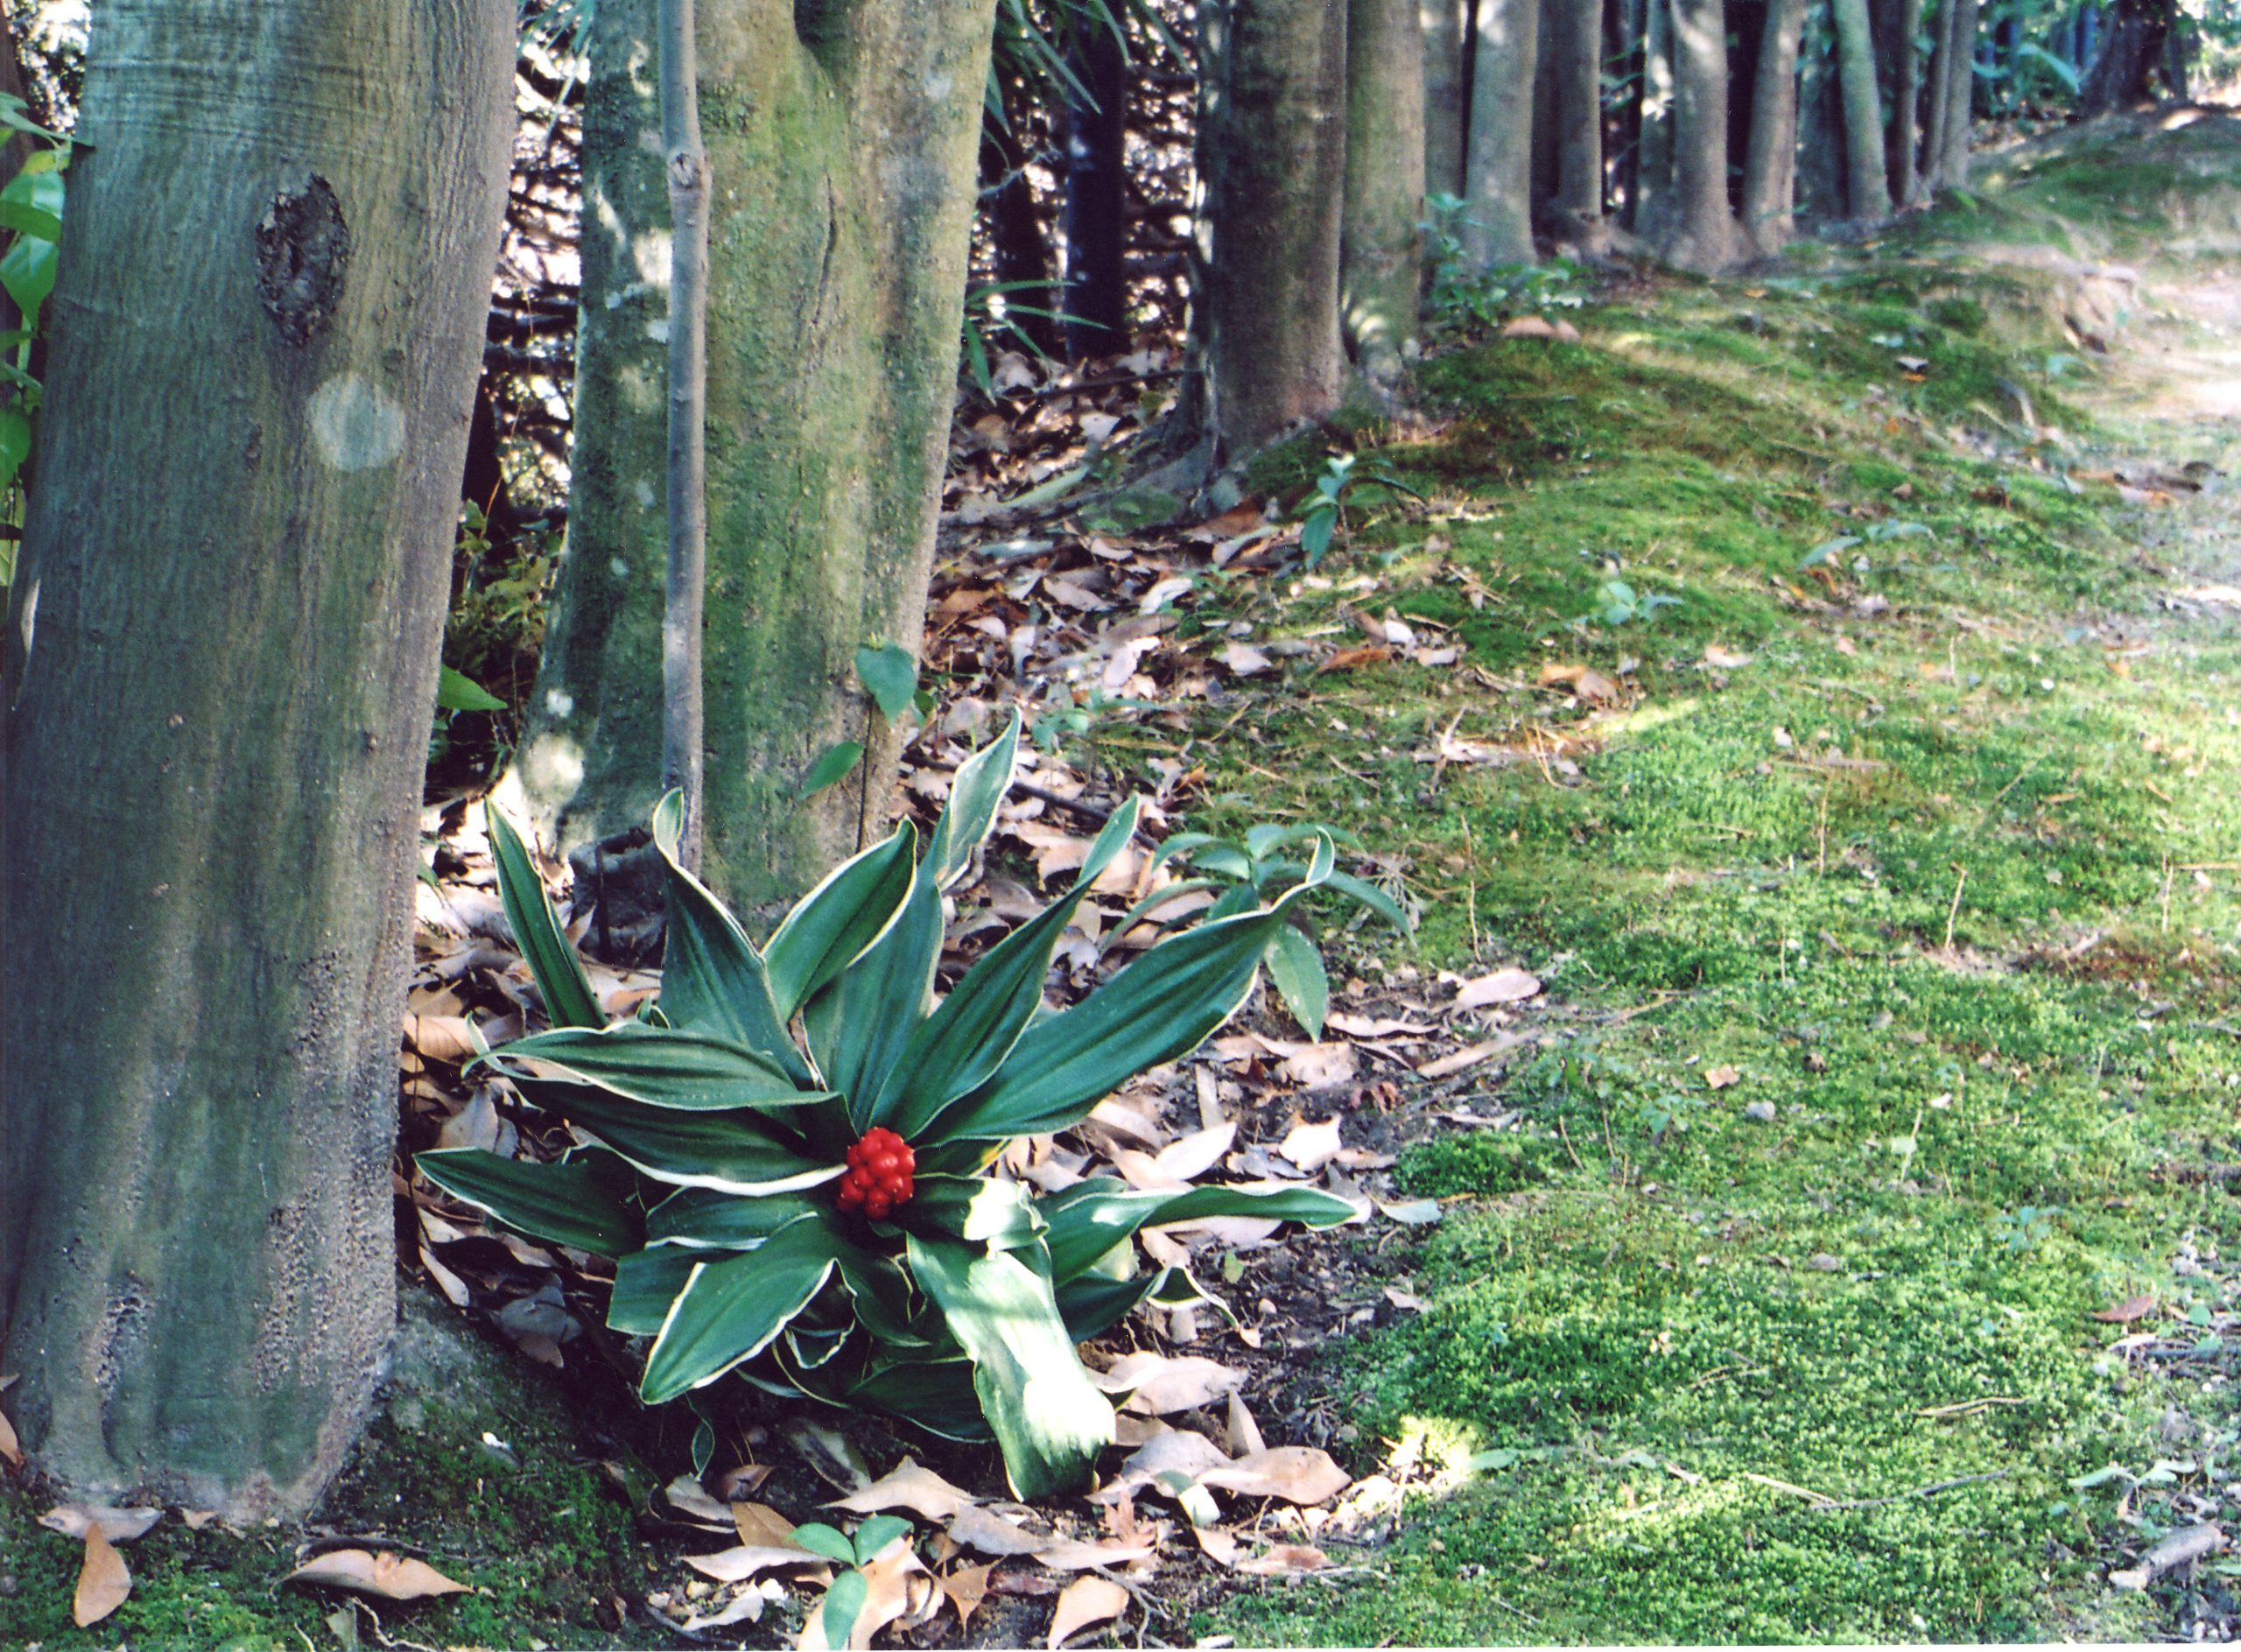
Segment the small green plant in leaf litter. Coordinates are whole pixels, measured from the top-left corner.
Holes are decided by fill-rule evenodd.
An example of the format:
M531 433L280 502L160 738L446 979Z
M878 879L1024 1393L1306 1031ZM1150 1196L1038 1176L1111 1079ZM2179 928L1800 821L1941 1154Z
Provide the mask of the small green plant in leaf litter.
M1112 1404L1080 1367L1074 1345L1111 1328L1141 1302L1195 1300L1198 1290L1180 1269L1111 1276L1140 1227L1219 1215L1254 1215L1329 1225L1351 1214L1347 1203L1316 1190L1213 1186L1149 1193L1100 1176L1047 1196L990 1172L1008 1142L1071 1127L1128 1078L1191 1051L1240 1008L1299 898L1331 881L1335 850L1326 835L1282 893L1163 941L1072 1009L1042 1015L1043 984L1064 925L1136 828L1136 801L1117 811L1065 895L984 954L938 1003L931 996L943 937L943 898L991 828L1017 751L1018 720L958 770L948 804L922 854L910 825L840 866L791 910L762 947L675 858L681 809L674 793L655 810L653 837L668 866L669 930L660 996L633 1019L608 1027L515 833L495 811L488 819L503 903L554 1025L481 1059L589 1142L556 1163L520 1163L474 1149L422 1153L418 1167L435 1185L521 1233L614 1260L610 1326L652 1340L639 1391L650 1402L679 1398L734 1370L766 1390L886 1411L945 1438L996 1442L1017 1494L1036 1497L1082 1484L1116 1430Z
M1289 855L1301 845L1356 840L1342 829L1310 824L1288 826L1265 825L1250 828L1242 840L1194 832L1179 833L1165 840L1154 859L1154 869L1170 859L1188 860L1191 875L1145 896L1110 932L1107 945L1143 922L1163 928L1182 914L1161 915L1188 897L1221 889L1204 913L1205 921L1214 922L1258 909L1262 900L1298 886L1310 869ZM1280 995L1299 1024L1319 1041L1328 1008L1328 980L1319 951L1305 929L1303 913L1274 931L1265 961ZM1352 875L1331 870L1320 886L1373 911L1405 933L1410 926L1407 914L1385 890Z
M1357 474L1358 455L1343 454L1331 457L1299 514L1303 524L1300 539L1305 566L1310 570L1317 566L1327 552L1341 520L1348 495L1359 487L1373 487L1421 500L1422 496L1399 481L1388 469L1376 464Z

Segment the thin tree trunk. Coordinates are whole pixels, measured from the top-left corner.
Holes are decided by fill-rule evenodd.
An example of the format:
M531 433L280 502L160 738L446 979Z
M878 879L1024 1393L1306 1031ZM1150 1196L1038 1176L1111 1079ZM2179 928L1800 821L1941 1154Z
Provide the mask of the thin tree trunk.
M1750 137L1745 167L1743 228L1752 247L1764 257L1778 252L1791 236L1795 206L1795 165L1798 117L1797 60L1807 0L1769 0L1755 77Z
M993 20L992 0L918 0L908 8L864 0L733 0L699 18L699 94L713 177L708 313L708 538L705 877L738 906L764 908L812 883L889 815L902 734L879 719L853 671L856 649L869 642L918 648L957 362L980 114ZM652 0L602 0L595 18L585 122L585 223L571 530L528 731L502 794L566 849L643 824L659 791L660 494L667 317L663 285L638 261L667 223L661 165L639 143L657 124L642 67L652 60ZM800 786L820 754L847 740L865 742L868 756L843 783L802 800Z
M1644 57L1639 104L1639 130L1633 197L1629 203L1628 228L1645 241L1663 240L1672 216L1675 123L1675 98L1671 0L1645 0Z
M1064 216L1066 246L1064 298L1066 353L1071 360L1123 351L1128 347L1126 274L1127 108L1128 60L1123 39L1092 18L1078 25L1071 56L1074 73L1093 102L1071 95L1064 112L1066 155Z
M1948 105L1939 179L1943 187L1964 187L1969 180L1972 113L1975 84L1974 60L1980 13L1980 0L1954 0L1956 12L1954 46L1947 84Z
M1920 184L1917 154L1921 76L1915 42L1921 25L1921 0L1900 0L1898 15L1895 91L1888 149L1893 202L1901 207L1914 201Z
M1728 267L1735 261L1739 236L1728 195L1728 82L1724 0L1672 0L1675 48L1676 136L1675 171L1679 225L1666 255L1677 267L1711 273Z
M1302 419L1322 416L1338 406L1344 382L1339 327L1339 245L1345 160L1346 9L1331 0L1203 0L1200 8L1200 109L1197 151L1204 204L1194 246L1194 354L1201 364L1199 427L1212 441L1212 462L1221 465L1265 445Z
M1866 0L1832 0L1845 131L1847 214L1854 221L1867 222L1886 217L1890 212L1873 44Z
M1028 168L1029 154L1023 135L1031 99L1015 80L999 76L997 84L1005 117L1000 122L993 111L984 109L979 154L980 204L987 227L995 280L1008 311L1010 323L1038 349L1053 355L1064 348L1060 326L1047 313L1055 309L1050 249ZM1073 200L1073 185L1069 180L1067 200Z
M2105 21L2105 42L2083 81L2078 101L2078 115L2090 117L2153 99L2151 80L2164 53L2176 8L2174 0L2117 0Z
M705 422L706 401L706 313L711 167L701 140L693 0L661 0L661 96L671 228L666 453L668 539L663 631L663 785L683 792L679 860L691 871L699 868L704 826L704 723L703 647L706 515Z
M1961 0L1937 0L1938 13L1935 27L1935 42L1925 88L1926 118L1914 201L1918 204L1930 201L1942 184L1946 141L1945 135L1950 114L1949 78L1956 53L1954 37Z
M1604 0L1554 0L1559 37L1554 41L1559 103L1559 173L1554 217L1559 231L1588 257L1600 256L1606 249L1610 236L1604 214L1604 171L1602 86Z
M406 981L420 799L464 455L509 166L514 8L500 0L270 0L254 8L106 0L95 10L56 293L39 475L7 632L17 690L5 712L4 984L0 984L0 1291L13 1290L0 1367L19 1376L7 1406L40 1473L80 1502L141 1497L248 1517L308 1508L344 1459L376 1385L395 1313L392 1192L397 1018Z
M1366 378L1380 390L1390 389L1417 347L1417 315L1423 271L1424 74L1418 0L1350 0L1346 42L1348 119L1341 241L1341 321L1345 341Z
M1425 151L1424 175L1428 193L1461 197L1465 186L1465 147L1469 96L1465 47L1469 0L1420 0L1424 63Z
M1535 262L1530 207L1533 121L1540 0L1474 0L1475 54L1466 152L1465 253L1479 269Z

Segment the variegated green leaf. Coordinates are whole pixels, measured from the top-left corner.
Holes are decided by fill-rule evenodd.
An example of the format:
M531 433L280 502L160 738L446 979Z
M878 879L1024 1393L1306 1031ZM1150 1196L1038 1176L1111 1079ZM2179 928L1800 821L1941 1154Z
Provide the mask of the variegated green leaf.
M703 1187L740 1195L759 1195L800 1191L837 1178L846 1168L840 1162L815 1162L776 1136L763 1114L754 1112L685 1112L651 1107L594 1088L549 1080L516 1079L515 1083L541 1106L572 1120L650 1178L680 1187Z
M1357 1213L1353 1205L1333 1195L1310 1187L1279 1185L1255 1186L1205 1185L1178 1192L1149 1192L1134 1188L1112 1177L1099 1176L1037 1200L1036 1208L1049 1227L1045 1237L1054 1279L1063 1285L1085 1274L1100 1257L1144 1227L1219 1217L1249 1217L1299 1221L1311 1227L1343 1223Z
M608 1030L559 1029L516 1040L483 1060L498 1066L522 1058L553 1065L612 1093L658 1107L688 1111L807 1106L832 1093L798 1087L775 1061L744 1046L712 1035L623 1022Z
M764 950L763 958L773 1001L782 1022L787 1022L815 992L836 978L882 934L901 910L915 873L913 829L906 823L887 840L844 862L807 895L789 913Z
M804 1218L778 1232L751 1254L698 1265L671 1307L651 1351L640 1385L641 1396L652 1404L671 1399L707 1382L762 1351L808 1305L834 1271L836 1262L828 1230L814 1218Z
M602 1182L594 1164L583 1159L550 1164L512 1160L475 1148L424 1151L414 1161L425 1179L453 1198L484 1211L502 1225L535 1239L614 1258L637 1248L643 1239L638 1216Z
M1019 711L1014 707L1003 734L959 765L953 777L948 800L924 859L938 888L946 889L967 868L973 851L984 840L992 828L999 805L1010 783L1022 724Z
M497 807L485 805L488 834L497 871L502 903L515 939L543 997L548 1016L556 1027L601 1028L607 1021L574 950L565 937L542 882L518 834Z
M1320 1041L1328 1009L1329 987L1322 957L1314 942L1295 925L1282 924L1271 937L1265 961L1274 984L1295 1018L1313 1040Z

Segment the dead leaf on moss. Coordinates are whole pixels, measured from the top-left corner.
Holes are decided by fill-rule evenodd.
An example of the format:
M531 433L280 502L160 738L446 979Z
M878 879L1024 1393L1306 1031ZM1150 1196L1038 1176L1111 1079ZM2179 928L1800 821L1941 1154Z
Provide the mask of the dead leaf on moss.
M1273 662L1262 651L1248 643L1233 641L1222 649L1219 657L1224 666L1234 675L1247 677L1259 674L1274 669Z
M1261 1556L1238 1562L1234 1569L1241 1573L1261 1576L1291 1576L1330 1568L1333 1564L1325 1553L1313 1545L1286 1543L1276 1545Z
M828 1501L827 1505L862 1515L906 1508L930 1521L940 1522L974 1505L978 1500L907 1457L896 1469L861 1491Z
M420 1560L390 1552L345 1548L321 1554L299 1565L282 1581L339 1587L392 1600L407 1601L436 1596L474 1592L469 1586L450 1578Z
M1465 981L1451 1009L1461 1013L1487 1007L1523 1002L1538 995L1543 988L1540 979L1521 968L1508 967L1487 975Z
M1721 1066L1707 1070L1703 1076L1706 1086L1712 1090L1718 1091L1730 1087L1739 1082L1741 1076L1739 1071L1731 1066Z
M81 1628L99 1621L116 1611L130 1594L131 1579L124 1561L97 1524L85 1530L85 1552L73 1603L73 1621Z
M2160 1300L2150 1294L2127 1298L2106 1309L2093 1312L2090 1317L2097 1321L2115 1324L2128 1324L2155 1316L2160 1311Z
M1131 1598L1128 1589L1109 1579L1092 1577L1078 1579L1059 1594L1046 1641L1046 1648L1056 1648L1074 1633L1115 1618L1126 1610Z
M1617 683L1596 669L1584 664L1569 664L1551 663L1542 669L1537 678L1537 686L1569 688L1577 699L1595 704L1614 704L1622 698L1621 691Z
M111 1544L123 1544L141 1536L160 1521L163 1512L159 1508L61 1505L50 1509L39 1518L39 1525L74 1539L82 1539L96 1527Z
M1425 1063L1416 1070L1418 1076L1429 1080L1438 1080L1472 1069L1524 1044L1527 1040L1520 1034L1504 1033Z

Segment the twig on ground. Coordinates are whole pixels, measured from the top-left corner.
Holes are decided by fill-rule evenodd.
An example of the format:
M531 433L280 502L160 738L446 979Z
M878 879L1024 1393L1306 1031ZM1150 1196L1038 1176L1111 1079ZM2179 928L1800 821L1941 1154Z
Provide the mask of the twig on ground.
M1815 1504L1814 1512L1863 1509L1884 1506L1912 1498L1924 1498L1969 1485L2004 1480L2008 1477L2006 1470L1956 1478L1877 1498L1852 1500L1829 1500Z
M2146 1552L2136 1567L2110 1573L2111 1586L2125 1592L2141 1592L2162 1574L2188 1565L2226 1548L2227 1538L2221 1527L2209 1522L2181 1528L2165 1536Z

